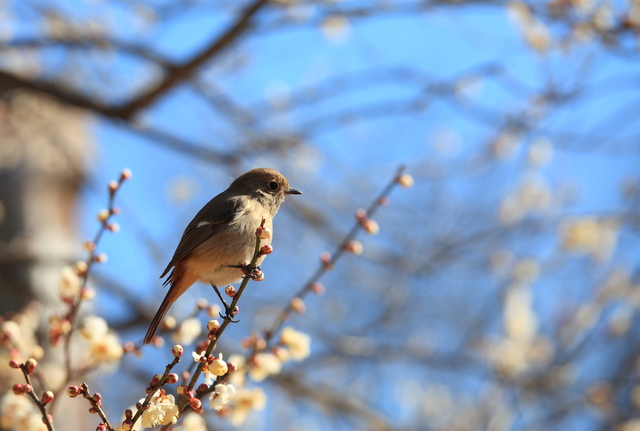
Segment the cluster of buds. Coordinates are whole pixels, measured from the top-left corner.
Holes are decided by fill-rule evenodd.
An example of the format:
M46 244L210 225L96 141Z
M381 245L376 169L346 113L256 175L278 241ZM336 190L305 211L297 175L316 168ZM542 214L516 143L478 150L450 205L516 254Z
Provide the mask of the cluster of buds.
M30 384L26 383L27 384L14 384L12 388L13 393L17 395L27 394L32 392L33 388Z
M94 393L91 397L90 401L92 402L92 407L90 407L89 412L93 414L97 413L97 408L95 407L102 407L102 397L100 393Z
M221 326L218 320L212 319L214 320L209 320L207 324L208 336L208 340L211 341L217 339L217 334L220 327ZM235 296L235 288L234 290L234 294L228 296ZM228 291L227 294L229 294Z

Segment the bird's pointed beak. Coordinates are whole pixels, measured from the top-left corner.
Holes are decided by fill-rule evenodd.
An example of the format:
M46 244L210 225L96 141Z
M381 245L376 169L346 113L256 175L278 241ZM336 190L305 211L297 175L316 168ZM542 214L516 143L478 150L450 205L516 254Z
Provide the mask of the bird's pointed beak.
M288 195L299 195L303 193L295 189L291 188L284 192Z

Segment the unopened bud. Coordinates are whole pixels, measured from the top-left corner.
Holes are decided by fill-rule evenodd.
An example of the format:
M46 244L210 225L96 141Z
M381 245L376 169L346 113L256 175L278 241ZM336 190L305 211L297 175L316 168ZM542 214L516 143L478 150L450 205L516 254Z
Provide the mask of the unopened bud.
M208 302L206 298L199 298L196 303L197 309L200 310L207 308L208 304Z
M47 420L49 424L53 424L53 416L51 414L47 414L46 417ZM43 416L42 421L45 425L47 424Z
M25 367L28 373L30 374L34 372L38 364L36 360L33 358L31 358L27 360L25 364Z
M273 247L270 245L269 244L262 246L260 249L260 254L263 255L267 255L272 253L273 251Z
M132 172L130 169L126 168L121 172L120 178L120 182L130 179L132 176Z
M179 358L177 357L181 357L183 355L184 351L183 347L180 345L178 344L173 346L172 351L173 356Z
M132 418L133 416L133 411L130 409L126 409L124 413L126 419L127 418Z
M259 227L256 232L256 234L259 238L264 239L268 239L272 237L272 233L271 229L263 227Z
M254 281L263 281L264 279L264 274L260 269L256 269L252 272L251 277Z
M72 398L74 398L81 394L82 393L82 389L78 386L71 386L67 388L67 395Z
M407 174L401 174L396 178L396 182L401 186L405 188L409 188L413 186L414 182L413 178L411 175Z
M177 383L178 379L178 374L176 373L171 373L167 375L165 382L168 384L172 384Z
M181 373L181 377L183 381L188 381L191 376L190 372L186 370Z
M19 395L24 394L24 388L23 384L15 384L12 386L12 390L14 394Z
M95 298L96 294L95 290L87 286L83 286L80 291L80 298L87 301Z
M194 410L202 408L201 402L200 399L194 397L194 398L189 399L189 406Z
M385 196L382 196L379 201L380 205L384 206L388 206L390 202L390 201L389 197Z
M89 240L85 240L82 245L83 249L88 252L92 252L95 250L96 246L96 245L93 241Z
M101 252L94 257L94 260L99 263L106 263L108 259L108 258L106 254L107 253Z
M153 394L155 391L154 387L150 387L152 386L145 388L145 392L149 395L149 394Z
M201 383L196 390L196 393L201 393L207 390L210 387L205 383Z
M195 408L192 407L192 411L196 414L200 414L199 415L203 414L204 410L204 409L200 403L200 406Z
M355 255L360 255L363 251L363 247L361 243L356 240L352 240L347 243L344 247L346 251Z
M96 414L97 412L97 411L94 407L90 407L88 410L90 414Z
M83 276L87 272L88 268L87 262L83 261L77 261L75 265L75 268L76 272L79 276ZM94 245L94 250L95 248L95 243L90 243Z
M18 369L22 366L21 365L18 361L12 359L12 360L9 361L9 367L11 368Z
M236 289L232 286L230 285L225 288L225 292L229 297L233 297L236 296L237 292Z
M210 304L206 309L207 315L210 317L216 317L220 315L221 309L219 305L215 304Z
M122 423L122 428L124 431L128 431L132 430L133 424L132 419L128 418L126 418Z
M374 220L370 219L367 219L362 222L363 230L367 233L371 235L376 235L379 231L379 227L378 223Z
M207 329L210 331L217 331L220 327L221 326L218 320L212 319L214 320L209 320L207 324Z
M115 233L117 233L120 229L120 227L118 223L111 223L107 225L107 229L112 232Z
M321 253L320 258L323 266L325 270L333 269L332 268L333 266L331 254L329 252L325 251Z
M296 297L292 299L290 303L291 309L295 312L299 314L303 314L306 310L306 307L303 300L299 297Z
M116 193L114 192L117 191L119 187L119 183L117 181L113 180L108 183L108 189L110 194Z
M41 402L46 405L54 400L54 395L52 391L46 391L42 394L41 398Z
M151 345L158 348L163 347L165 342L164 338L160 336L154 336L151 341Z
M27 394L32 392L32 386L29 384L24 384L22 385L24 393L26 393Z
M160 374L156 374L152 379L150 382L150 386L153 387L157 385L162 377L162 375Z
M189 391L188 386L186 385L178 385L176 389L178 394L181 395L186 395Z
M367 215L367 213L365 209L359 208L355 213L356 218L358 221L362 221L366 219Z
M310 289L313 292L318 295L320 295L324 294L325 290L324 286L322 283L318 282L315 282L311 284Z
M97 426L96 431L107 431L107 426L103 423L101 423Z
M228 370L227 364L222 359L218 358L214 358L213 360L208 366L209 371L213 374L217 376L222 376L226 374Z
M108 219L111 214L109 210L105 209L103 209L99 211L97 217L98 221L99 221L103 223Z
M227 362L228 372L228 373L232 373L236 371L237 371L237 365L234 363L236 362Z

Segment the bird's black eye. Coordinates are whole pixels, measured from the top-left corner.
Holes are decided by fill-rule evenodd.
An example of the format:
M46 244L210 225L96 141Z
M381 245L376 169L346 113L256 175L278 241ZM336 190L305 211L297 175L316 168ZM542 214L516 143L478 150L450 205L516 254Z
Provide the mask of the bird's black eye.
M268 184L271 190L277 190L279 186L278 183L271 181L273 182L269 182L269 184Z

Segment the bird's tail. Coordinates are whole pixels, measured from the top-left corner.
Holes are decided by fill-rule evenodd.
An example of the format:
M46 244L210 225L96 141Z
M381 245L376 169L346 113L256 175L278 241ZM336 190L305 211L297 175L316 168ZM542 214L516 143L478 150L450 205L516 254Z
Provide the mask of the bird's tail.
M171 276L170 283L171 287L167 293L153 319L144 338L144 344L146 345L150 343L158 327L171 306L197 279L198 277L184 270L181 266L176 266Z

